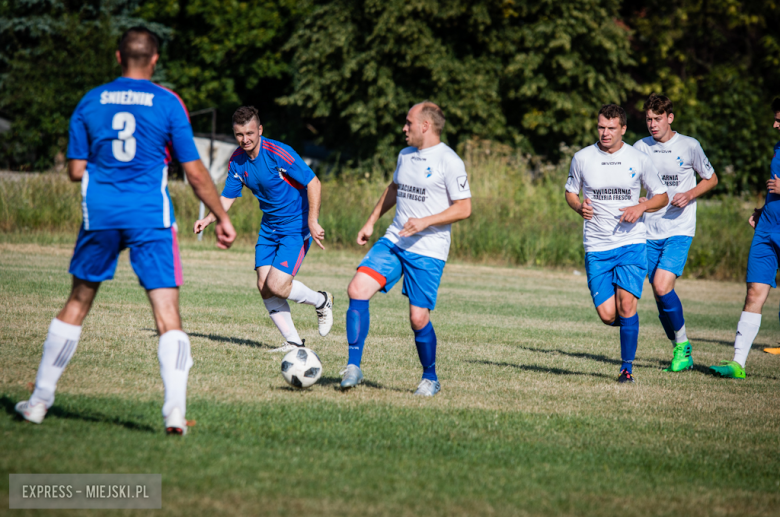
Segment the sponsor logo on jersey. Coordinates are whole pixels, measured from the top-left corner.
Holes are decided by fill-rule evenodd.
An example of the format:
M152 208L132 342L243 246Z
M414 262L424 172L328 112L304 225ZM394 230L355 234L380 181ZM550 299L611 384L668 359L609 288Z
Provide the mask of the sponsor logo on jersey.
M416 156L412 156L411 159L413 161L427 161L427 159L423 157Z
M601 164L602 166L607 165L621 165L621 162L617 161L613 161L609 162L601 162Z
M663 183L667 186L679 186L680 183L678 175L662 175L661 178Z
M631 200L632 196L632 191L628 188L603 188L601 189L594 189L589 197L590 199L604 201Z
M628 172L629 172L632 178L634 178L636 175L636 171L631 167L630 167Z
M458 187L461 192L469 191L470 189L467 176L462 176L457 178Z
M154 94L143 92L137 92L130 90L126 91L102 91L100 98L100 104L139 105L152 107Z
M426 188L417 187L403 184L398 184L398 189L397 198L403 198L415 201L425 202L426 196Z
M670 150L658 149L654 149L653 152L655 153L659 153L666 154L666 153L670 154L673 152Z
M678 156L676 160L677 160L679 166L682 167L684 166L684 163L682 159Z
M429 166L426 170L426 178L428 178L432 176L432 171L430 167Z

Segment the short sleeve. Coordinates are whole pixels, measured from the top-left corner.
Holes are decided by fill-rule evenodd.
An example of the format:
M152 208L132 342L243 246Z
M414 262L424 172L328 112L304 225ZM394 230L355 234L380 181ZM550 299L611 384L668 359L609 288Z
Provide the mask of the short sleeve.
M582 188L582 170L576 156L574 156L571 161L570 169L565 188L567 192L573 193L579 195Z
M244 184L239 178L233 158L231 158L228 166L228 170L225 184L221 196L227 198L234 199L242 196L242 191ZM238 153L234 153L234 155Z
M643 164L642 182L647 192L653 196L662 194L667 192L668 190L666 186L661 179L657 169L649 157L645 156Z
M69 140L67 154L67 159L87 160L89 157L89 137L87 128L83 113L84 100L82 99L71 117L69 124Z
M471 198L471 193L464 162L458 157L454 157L446 162L446 168L444 176L446 189L450 200L455 201Z
M296 152L290 146L285 146L281 149L283 150L282 157L286 165L286 175L305 187L315 178L315 175L311 169Z
M401 158L402 154L400 152L398 156L396 168L393 174L393 182L397 184L397 177L401 164Z
M171 106L169 112L170 141L172 144L175 158L181 163L185 163L201 159L194 142L193 134L188 114L185 106L175 94L171 94L175 97L170 102Z
M695 144L691 149L692 157L691 155L693 169L697 172L700 177L704 179L710 179L714 173L714 169L705 154L699 142L695 140Z

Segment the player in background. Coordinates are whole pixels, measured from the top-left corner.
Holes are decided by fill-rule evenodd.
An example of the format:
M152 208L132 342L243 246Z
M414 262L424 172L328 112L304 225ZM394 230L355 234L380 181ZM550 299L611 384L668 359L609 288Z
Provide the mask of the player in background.
M415 395L433 396L441 390L435 368L436 338L429 312L435 308L438 289L451 242L451 224L469 217L471 213L471 195L464 163L440 138L445 124L444 114L438 106L428 101L423 101L409 110L403 129L409 146L400 152L392 181L386 189L357 237L358 245L365 246L373 232L374 223L393 206L397 205L394 220L383 237L376 242L360 264L347 289L350 301L347 313L348 364L342 375L341 388L350 388L362 382L361 359L370 321L369 301L377 291L388 293L403 275L403 294L408 297L410 305L410 320L423 373Z
M113 278L120 251L129 247L131 264L150 300L160 338L158 356L165 394L162 411L166 433L183 434L188 430L185 418L188 371L193 364L188 336L183 332L179 310L179 287L183 282L174 214L167 187L170 146L182 166L196 195L217 215L217 245L225 250L235 240L235 232L218 199L217 193L196 149L186 107L175 93L150 81L159 58L157 37L144 27L134 27L123 33L116 54L123 76L87 93L79 103L70 121L70 138L68 150L68 173L72 181L81 183L83 220L69 270L73 277L71 293L64 307L50 325L32 396L16 405L16 411L29 421L40 424L54 401L57 382L75 351L82 331L82 323L90 310L101 282Z
M764 206L755 210L749 219L749 223L755 230L748 257L746 281L747 291L744 307L738 324L734 347L734 356L732 361L723 361L718 365L710 366L711 373L722 377L742 379L746 378L745 365L751 346L759 331L762 316L761 311L771 289L777 287L776 278L780 256L780 141L774 147L770 168L770 178L767 182L768 190ZM774 116L773 128L780 131L780 98L775 98L770 106Z
M621 365L618 383L634 382L633 365L638 344L639 322L636 305L642 293L647 264L646 251L646 232L642 214L657 211L667 205L667 187L662 183L657 170L648 156L621 141L626 129L626 114L622 107L610 103L601 107L598 116L599 141L577 152L572 159L565 195L569 206L584 218L583 236L588 284L598 315L605 324L620 327ZM639 203L640 191L643 184L652 198ZM584 200L580 203L579 192L583 191Z
M672 100L652 93L645 102L646 123L651 136L635 142L634 147L649 156L658 170L665 185L670 203L656 212L647 214L644 219L647 233L647 266L649 281L652 286L662 325L673 346L673 357L670 366L664 371L677 372L693 368L692 348L687 336L681 301L674 290L676 278L682 275L696 227L696 199L716 186L718 179L699 142L695 139L675 132L671 127L674 117ZM702 178L698 185L695 177L697 173Z
M313 291L302 283L294 279L309 249L312 238L323 251L324 230L318 223L321 198L321 183L309 167L291 147L262 136L263 129L256 108L243 106L233 114L233 130L239 146L229 161L227 178L220 200L225 211L229 210L237 197L241 197L243 187L247 187L258 200L263 216L255 253L255 269L257 273L257 286L270 316L285 340L284 345L269 352L285 352L304 346L292 320L288 299L315 307L320 336L327 336L332 326L333 295L324 291ZM199 233L217 219L212 213L194 223L194 232Z

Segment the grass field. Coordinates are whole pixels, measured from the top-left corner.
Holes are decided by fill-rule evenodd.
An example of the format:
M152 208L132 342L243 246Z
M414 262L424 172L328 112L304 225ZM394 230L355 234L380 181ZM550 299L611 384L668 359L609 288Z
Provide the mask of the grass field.
M66 272L72 246L67 238L38 241L0 237L0 400L5 411L0 415L0 509L8 506L8 473L162 473L164 515L408 515L455 516L478 515L780 515L780 358L760 352L780 339L776 291L767 303L763 325L748 362L748 379L739 382L706 376L705 367L732 355L732 342L744 295L744 284L682 279L679 284L697 369L676 375L662 372L671 355L647 284L640 306L641 331L635 385L616 385L619 363L618 330L600 325L588 294L585 277L572 272L450 264L446 269L433 321L439 338L438 369L444 390L431 401L411 396L421 374L407 320L407 303L398 290L372 300L372 325L363 360L368 383L345 393L338 391L339 371L346 361L344 314L347 305L345 289L360 256L348 251L311 251L298 277L312 288L332 290L336 296L335 325L329 337L319 338L313 308L294 306L293 313L302 336L321 355L325 370L321 382L306 392L289 390L279 373L280 356L266 353L281 342L253 286L252 249L245 245L223 253L210 243L186 243L183 250L185 283L181 307L196 361L190 375L188 417L198 423L184 439L163 436L160 414L162 388L156 356L157 340L146 298L123 255L115 280L102 286L77 351L60 383L56 403L41 427L17 420L12 405L27 395L27 383L33 381L47 327L68 294L70 280ZM96 515L87 511L68 510L67 515Z

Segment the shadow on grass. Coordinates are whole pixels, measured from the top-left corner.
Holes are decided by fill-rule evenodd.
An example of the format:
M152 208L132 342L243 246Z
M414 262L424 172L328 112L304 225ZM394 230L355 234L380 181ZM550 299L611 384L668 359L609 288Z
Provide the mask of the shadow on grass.
M212 334L189 333L190 336L204 338L213 341L236 344L258 348L271 349L275 347L257 341L232 337L228 337Z
M54 406L47 411L47 418L53 416L57 418L80 420L88 422L105 423L121 426L127 429L137 431L156 433L162 429L155 429L145 424L141 424L134 422L114 417L92 413L93 414L80 414L58 406ZM6 413L18 420L23 420L21 416L15 411L15 403L8 395L3 395L0 399L0 405L4 408Z
M557 375L577 375L612 379L612 377L601 373L593 373L579 372L552 367L545 367L530 365L520 365L503 362L496 362L480 360L470 360L466 362L474 364L481 364L490 366L507 367L515 368L521 370L542 373L551 373Z
M586 359L613 365L621 365L623 361L611 358L604 355L579 352L572 352L555 349L541 349L529 347L518 346L518 348L533 352L549 354L559 354L577 358Z
M734 340L727 341L725 340L720 340L701 338L694 337L690 337L691 342L694 344L698 342L711 343L732 347L734 346Z
M324 376L320 378L317 384L321 385L324 387L331 387L337 391L348 392L352 389L341 389L340 384L342 379L340 377ZM378 383L369 380L365 380L358 386L362 386L373 389L377 389L393 391L405 393L406 392L412 392L409 390L384 386ZM275 387L276 390L289 391L301 391L300 389L289 386Z

